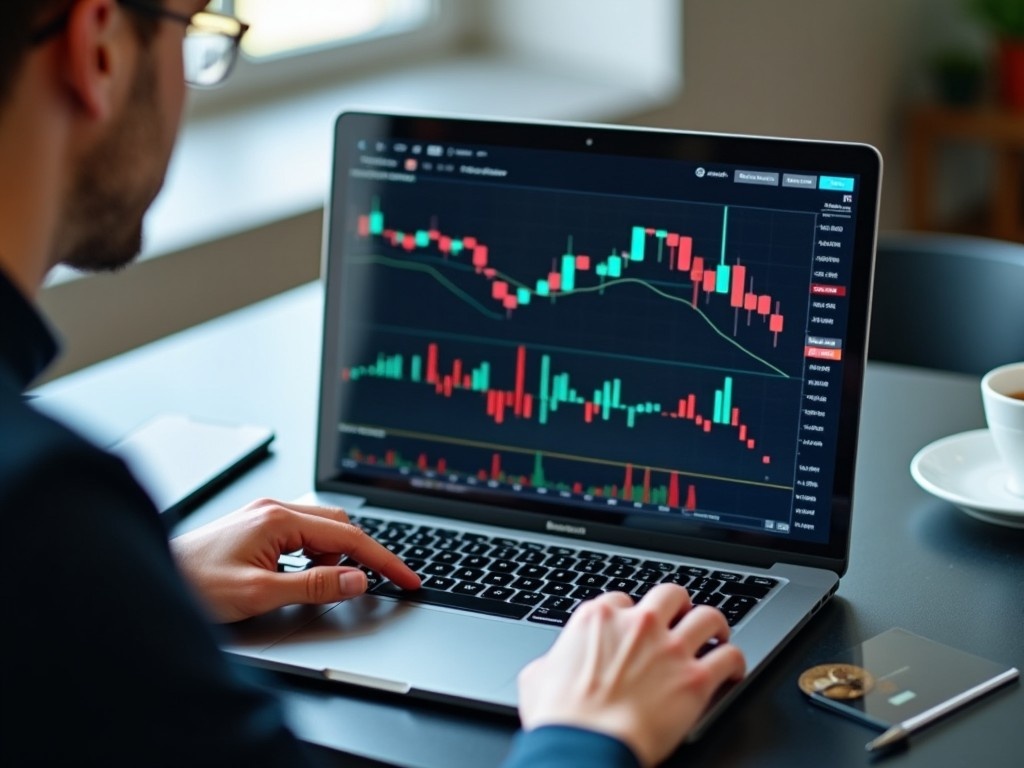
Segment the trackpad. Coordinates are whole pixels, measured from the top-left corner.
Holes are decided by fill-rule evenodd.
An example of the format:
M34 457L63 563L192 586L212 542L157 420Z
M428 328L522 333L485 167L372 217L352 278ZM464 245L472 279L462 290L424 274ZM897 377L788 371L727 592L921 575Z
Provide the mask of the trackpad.
M512 707L516 706L514 681L521 667L546 651L557 636L557 630L532 624L367 596L338 605L256 654L262 660L323 672L332 678L401 692L403 687L467 698L477 698Z

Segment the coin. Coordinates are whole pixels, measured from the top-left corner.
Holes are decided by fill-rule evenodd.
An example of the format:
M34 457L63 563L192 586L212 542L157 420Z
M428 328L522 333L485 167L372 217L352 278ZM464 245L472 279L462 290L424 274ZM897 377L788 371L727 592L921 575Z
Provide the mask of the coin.
M848 700L862 697L874 687L874 678L867 670L851 664L841 663L831 663L815 666L805 671L799 676L798 685L805 694L819 693L829 698L841 700Z

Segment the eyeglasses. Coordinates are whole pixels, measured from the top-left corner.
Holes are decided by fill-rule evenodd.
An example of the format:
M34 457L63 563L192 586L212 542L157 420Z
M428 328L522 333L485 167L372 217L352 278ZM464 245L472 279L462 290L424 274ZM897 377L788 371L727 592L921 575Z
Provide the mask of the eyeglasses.
M204 88L217 86L225 80L232 70L237 59L241 40L250 26L233 16L202 10L189 17L140 0L117 0L121 5L137 12L180 22L187 26L183 42L184 80L190 85ZM36 46L60 31L67 24L69 12L35 32L31 38L31 43Z
M117 0L120 4L139 12L177 21L187 25L183 45L184 75L187 84L200 87L213 87L223 82L231 72L236 61L241 40L248 29L249 25L232 16L208 11L201 11L189 16L181 14L138 0Z

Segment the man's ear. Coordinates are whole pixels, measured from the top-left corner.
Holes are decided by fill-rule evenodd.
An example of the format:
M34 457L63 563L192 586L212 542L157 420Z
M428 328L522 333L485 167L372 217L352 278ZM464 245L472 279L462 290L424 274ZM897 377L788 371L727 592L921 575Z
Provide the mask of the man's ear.
M126 36L125 21L115 0L81 0L72 6L69 14L66 31L65 81L83 111L91 118L105 120L114 110L120 81L125 77L130 65L125 47Z

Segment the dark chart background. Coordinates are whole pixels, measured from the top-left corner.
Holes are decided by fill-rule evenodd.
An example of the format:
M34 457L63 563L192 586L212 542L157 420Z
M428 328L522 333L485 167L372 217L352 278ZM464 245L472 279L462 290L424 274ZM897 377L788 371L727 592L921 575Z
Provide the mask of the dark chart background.
M414 184L349 181L345 225L340 390L341 464L399 476L437 478L511 493L560 495L585 514L585 507L709 519L764 529L766 520L790 521L815 227L814 213L591 194L419 177ZM712 270L729 267L709 285L681 268L677 236L692 237L690 267L697 256ZM732 305L749 293L757 296L767 315ZM642 227L643 260L635 260L638 244L635 227ZM503 293L528 301L504 306ZM773 314L781 315L782 331L772 331ZM537 281L548 280L549 296ZM746 270L739 282L736 264Z

